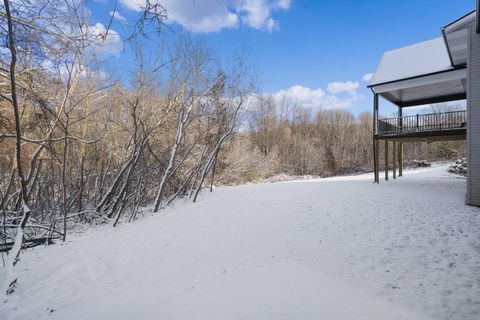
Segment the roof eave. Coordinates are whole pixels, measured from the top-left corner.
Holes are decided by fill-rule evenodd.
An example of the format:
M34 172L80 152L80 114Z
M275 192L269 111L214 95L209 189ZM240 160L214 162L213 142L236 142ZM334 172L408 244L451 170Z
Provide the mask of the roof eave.
M478 14L478 9L477 9L469 12L457 19L443 27L442 29L446 29L457 23L465 18L475 12ZM477 0L477 5L478 7L478 2L480 2L480 0Z
M445 29L445 27L444 26L441 30L444 43L446 47L447 51L451 66L454 66L454 63L450 48L450 47L447 40Z

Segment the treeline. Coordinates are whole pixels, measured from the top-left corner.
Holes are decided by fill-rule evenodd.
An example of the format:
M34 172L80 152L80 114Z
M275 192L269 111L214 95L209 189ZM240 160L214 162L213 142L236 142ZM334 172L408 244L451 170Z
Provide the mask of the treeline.
M230 160L232 164L226 180L230 183L252 181L278 174L297 175L311 175L323 177L373 171L372 115L369 111L356 115L346 110L321 110L316 112L303 108L287 98L277 100L270 96L265 96L254 104L251 110L248 129L237 135L232 143L236 145ZM433 161L454 159L465 154L465 141L452 141L450 142L414 142L404 143L404 162L406 166L414 165L413 159ZM435 105L430 112L440 112L453 109L450 105ZM382 169L384 165L383 156L383 143L380 143L380 165Z

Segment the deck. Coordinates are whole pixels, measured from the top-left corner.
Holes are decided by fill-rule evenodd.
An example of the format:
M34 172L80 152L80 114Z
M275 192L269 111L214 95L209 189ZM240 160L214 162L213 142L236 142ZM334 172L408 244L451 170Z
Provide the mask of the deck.
M379 119L377 123L376 133L373 137L378 140L394 140L401 141L428 140L432 141L441 140L466 140L467 114L466 110L460 111L454 111L438 113L420 114L409 116Z

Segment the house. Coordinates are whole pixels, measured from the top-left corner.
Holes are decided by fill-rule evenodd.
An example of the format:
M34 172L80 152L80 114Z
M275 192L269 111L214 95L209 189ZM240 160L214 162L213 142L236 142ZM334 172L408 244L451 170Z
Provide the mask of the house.
M374 97L374 127L373 131L374 151L374 181L379 183L379 142L385 143L385 167L389 168L388 149L392 147L393 161L392 168L395 179L397 162L400 176L402 175L403 159L403 144L412 141L466 140L468 166L466 203L472 205L480 206L480 0L477 0L477 9L454 21L441 29L441 37L395 50L385 52L368 86L372 90ZM466 110L411 116L403 116L403 109L414 106L459 100L466 99ZM398 106L398 116L393 118L379 119L379 96ZM385 177L388 181L389 170L385 170Z

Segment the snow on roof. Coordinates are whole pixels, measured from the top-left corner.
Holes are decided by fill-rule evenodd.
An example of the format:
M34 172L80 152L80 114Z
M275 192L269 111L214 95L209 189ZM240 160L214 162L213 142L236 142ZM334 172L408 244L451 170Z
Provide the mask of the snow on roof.
M409 78L453 69L451 64L446 46L443 37L433 39L412 45L394 50L385 52L368 86L370 86Z

